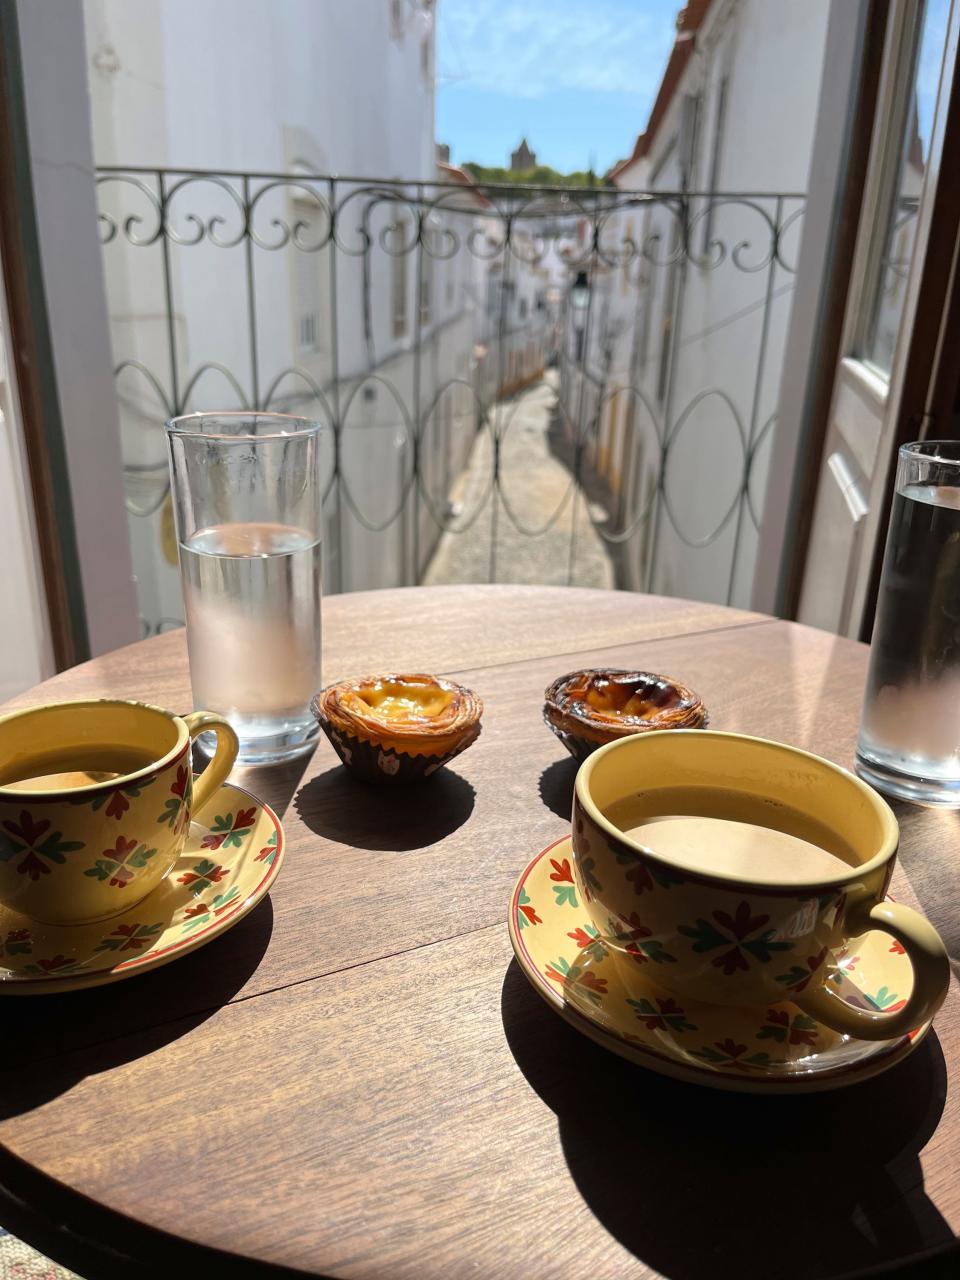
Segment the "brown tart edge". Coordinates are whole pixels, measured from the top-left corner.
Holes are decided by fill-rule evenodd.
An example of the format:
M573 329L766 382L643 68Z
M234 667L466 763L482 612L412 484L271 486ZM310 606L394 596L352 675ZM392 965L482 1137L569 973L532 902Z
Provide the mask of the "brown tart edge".
M672 678L656 673L609 668L575 670L557 678L546 688L543 711L544 721L577 760L581 762L600 746L620 738L651 731L678 728L703 728L707 722L707 712L702 700L694 691ZM616 714L615 708L618 703L622 706L638 695L643 705L639 714ZM594 707L586 699L592 691L598 700L609 702L606 709Z
M476 741L481 729L482 700L472 691L452 681L424 674L391 674L347 680L328 686L312 700L311 708L343 764L357 776L369 782L388 785L403 785L427 780ZM411 685L451 695L441 712L427 720L387 722L364 708L361 693L386 684Z

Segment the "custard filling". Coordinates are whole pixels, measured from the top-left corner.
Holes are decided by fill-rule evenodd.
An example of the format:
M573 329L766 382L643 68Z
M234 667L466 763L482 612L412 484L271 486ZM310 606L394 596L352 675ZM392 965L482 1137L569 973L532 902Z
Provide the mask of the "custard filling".
M600 678L587 691L585 701L594 710L619 717L645 717L656 704L639 694L631 691L631 687Z
M597 714L618 719L646 719L661 709L671 698L669 689L665 687L651 687L649 681L629 681L614 679L603 676L595 676L590 679L586 692L572 697L571 701L588 707Z
M455 692L422 683L378 680L374 683L362 686L353 693L353 697L362 705L359 709L366 715L384 723L412 722L425 722L436 719L447 709L454 700Z
M545 691L545 716L553 729L597 742L639 731L661 728L698 727L704 723L706 715L702 702L695 693L665 676L646 672L622 671L618 669L583 669L557 678Z

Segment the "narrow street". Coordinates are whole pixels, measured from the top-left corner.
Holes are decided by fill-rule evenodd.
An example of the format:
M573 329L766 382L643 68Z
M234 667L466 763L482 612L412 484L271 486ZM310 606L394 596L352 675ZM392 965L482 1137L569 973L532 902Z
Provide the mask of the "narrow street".
M603 542L592 525L585 496L573 492L571 474L549 449L548 433L553 416L555 373L549 370L545 378L495 407L495 421L505 426L501 459L501 487L506 504L526 529L541 529L567 498L563 510L550 529L535 537L518 530L501 500L497 499L496 582L567 585L571 543L575 520L575 556L571 585L608 588L614 587L613 567ZM446 532L441 537L423 581L428 584L490 581L493 494L488 493L492 468L492 445L489 431L479 432L467 466L459 478L452 496L460 514L456 520L464 523L482 502L485 509L464 533Z

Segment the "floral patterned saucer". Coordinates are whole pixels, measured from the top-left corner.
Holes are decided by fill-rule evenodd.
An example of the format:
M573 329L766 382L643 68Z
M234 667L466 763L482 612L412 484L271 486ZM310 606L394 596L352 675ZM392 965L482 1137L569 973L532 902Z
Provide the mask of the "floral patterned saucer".
M161 966L210 941L239 921L265 896L278 874L283 858L283 833L279 820L270 808L239 787L225 783L193 820L183 853L166 879L147 897L123 913L95 923L70 926L43 924L0 906L0 994L46 994L103 985Z
M662 1074L726 1090L771 1093L819 1091L851 1084L878 1074L911 1053L930 1027L929 1022L897 1040L867 1042L829 1030L788 1001L751 1008L721 1007L676 997L656 984L656 968L667 959L658 944L638 944L629 960L608 950L580 903L572 872L570 837L550 846L531 861L514 888L509 919L510 939L521 969L539 995L580 1031L618 1054ZM850 1004L863 1008L896 1010L912 989L912 968L900 946L886 934L874 930L839 952L830 979Z

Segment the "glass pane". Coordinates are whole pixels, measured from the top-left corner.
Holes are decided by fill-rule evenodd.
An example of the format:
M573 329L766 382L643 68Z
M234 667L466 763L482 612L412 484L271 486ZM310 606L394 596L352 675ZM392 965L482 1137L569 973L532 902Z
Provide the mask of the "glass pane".
M880 251L873 267L874 278L869 291L868 322L862 356L880 372L889 375L900 326L907 282L914 245L920 198L927 162L951 0L924 0L919 11L913 55L909 67L909 93L906 98L899 141L896 175L889 192L889 206Z

